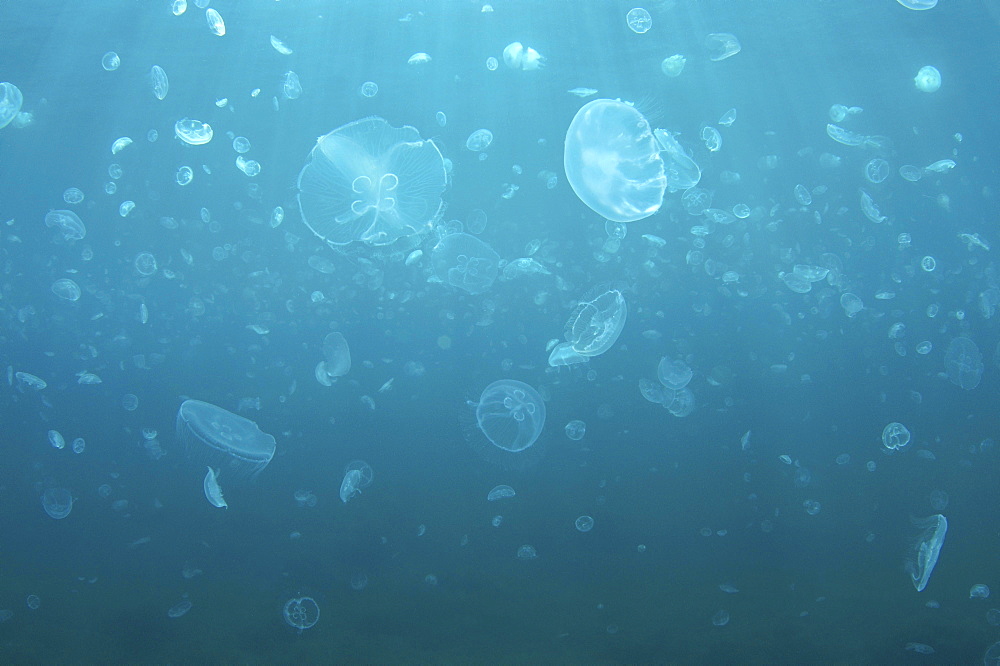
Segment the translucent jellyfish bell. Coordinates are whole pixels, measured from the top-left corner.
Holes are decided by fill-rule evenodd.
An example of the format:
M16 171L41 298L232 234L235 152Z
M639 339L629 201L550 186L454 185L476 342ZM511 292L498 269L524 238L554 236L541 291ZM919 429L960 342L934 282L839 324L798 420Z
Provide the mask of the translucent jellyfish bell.
M659 211L667 184L660 148L645 117L631 105L617 100L599 99L584 105L573 118L566 135L564 151L564 166L569 183L579 198L600 216L616 222L630 222L646 218Z
M490 246L474 236L464 233L446 235L433 249L431 255L436 275L444 282L472 294L483 293L489 289L498 276L500 257Z
M298 178L298 198L304 222L315 234L332 245L344 245L358 240L375 246L389 244L401 237L418 234L430 229L444 210L441 198L447 179L443 155L432 140L423 140L414 127L394 128L381 118L371 117L350 123L319 138Z
M565 325L564 335L576 353L588 357L603 354L613 346L623 330L627 314L627 304L621 292L617 289L610 289L589 300L584 300L579 303Z
M23 102L23 96L20 90L14 84L7 82L0 82L0 129L11 123L18 115L21 109Z
M187 400L179 407L176 423L177 439L184 442L191 457L210 465L214 464L229 471L227 478L254 477L264 469L273 457L275 449L275 441L272 436L262 432L254 422L206 402L195 400Z
M545 63L545 58L532 48L523 46L520 42L512 42L503 50L503 58L506 65L512 69L518 69L526 71L532 71L541 68Z
M921 91L930 93L939 90L941 86L941 76L939 71L933 66L924 66L918 72L914 79L915 86Z
M966 390L972 390L978 386L984 370L983 357L974 341L966 337L957 337L950 342L945 355L945 368L950 382L959 387Z
M912 519L913 524L919 531L908 554L905 564L905 569L910 575L911 581L918 592L922 591L926 586L938 559L941 548L944 542L948 526L947 520L941 513L924 519Z
M475 420L467 426L467 440L484 458L505 468L521 468L536 460L540 450L535 446L545 421L546 408L542 398L534 388L520 381L504 379L496 381L487 386L476 403L468 403L474 408Z

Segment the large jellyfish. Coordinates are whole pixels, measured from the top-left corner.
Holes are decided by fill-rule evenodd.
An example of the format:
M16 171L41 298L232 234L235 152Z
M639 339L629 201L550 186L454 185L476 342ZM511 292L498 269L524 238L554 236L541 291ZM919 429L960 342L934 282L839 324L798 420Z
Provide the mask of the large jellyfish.
M662 204L667 181L659 146L647 121L634 106L617 100L599 99L584 105L572 120L566 136L564 152L564 166L568 181L578 197L594 211L609 220L617 222L630 222L643 219L657 212Z
M332 245L345 245L357 240L376 246L389 244L404 236L419 234L429 229L439 218L443 209L442 195L447 179L443 155L432 140L423 140L415 128L408 126L394 128L380 117L369 117L345 125L319 138L298 178L298 198L303 221L318 236Z

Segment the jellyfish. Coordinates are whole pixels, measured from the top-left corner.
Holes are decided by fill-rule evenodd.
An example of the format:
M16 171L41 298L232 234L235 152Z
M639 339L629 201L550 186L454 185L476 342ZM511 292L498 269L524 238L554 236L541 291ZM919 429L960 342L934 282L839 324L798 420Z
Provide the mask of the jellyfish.
M372 483L374 475L371 467L366 461L356 460L347 465L339 494L342 502L346 503L363 489L368 487Z
M518 69L526 71L532 71L541 68L545 63L545 58L531 47L525 47L519 42L513 42L506 46L503 52L503 58L506 65L512 69Z
M941 76L939 71L933 66L924 66L918 72L914 79L915 86L921 91L929 93L935 92L941 88Z
M419 234L429 229L440 217L443 207L442 196L447 180L444 158L433 140L423 140L415 128L407 126L395 129L380 117L369 117L345 125L319 138L298 178L298 199L303 220L312 232L331 245L345 245L357 240L372 245L387 245L402 237Z
M20 90L14 84L7 82L0 82L0 129L13 122L20 112L23 102L23 96Z
M914 526L920 530L913 542L905 564L905 569L910 574L911 580L917 592L922 591L926 586L939 557L940 550L944 542L948 526L947 520L941 513L924 519L912 519Z
M262 432L254 422L206 402L195 400L186 400L178 410L176 428L178 439L185 443L189 456L210 465L215 465L219 468L224 467L232 473L227 478L234 479L254 477L264 469L273 457L275 450L275 441L272 436Z
M680 145L676 139L675 134L663 129L655 129L654 135L663 152L669 159L664 165L669 191L687 190L694 187L700 182L701 174L700 168Z
M64 518L70 514L73 504L73 497L69 490L62 488L47 488L42 495L42 504L45 511L51 518L59 520Z
M680 54L676 54L666 58L661 63L661 70L667 77L675 78L681 74L686 64L686 57Z
M617 100L599 99L585 104L573 118L566 135L564 153L564 166L568 181L579 198L596 213L613 222L630 222L643 219L657 212L662 204L667 181L659 147L647 120L632 105Z
M543 400L534 388L520 381L505 379L493 382L483 391L478 402L468 402L474 411L475 420L465 423L468 443L484 458L506 469L520 469L536 461L541 453L536 444L545 422L546 410Z
M432 250L432 259L436 275L444 282L472 294L478 294L487 291L498 276L499 256L489 245L474 236L464 233L446 235Z
M597 356L604 353L612 347L622 332L627 315L627 304L620 290L610 289L602 291L598 288L598 295L583 299L571 314L564 328L564 336L574 352L585 357Z
M983 357L974 341L966 337L957 337L950 342L945 355L945 368L949 381L962 389L971 390L978 386L984 370Z

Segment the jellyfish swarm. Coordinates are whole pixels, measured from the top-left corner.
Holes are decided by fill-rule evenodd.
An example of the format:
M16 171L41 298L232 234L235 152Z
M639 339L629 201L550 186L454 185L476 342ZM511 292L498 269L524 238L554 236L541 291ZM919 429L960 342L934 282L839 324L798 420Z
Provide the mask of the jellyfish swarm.
M943 515L939 514L922 519L912 519L913 525L920 530L911 547L905 563L905 569L910 575L911 581L918 592L924 589L937 562L946 534L948 525L947 520Z
M497 380L485 388L478 402L468 402L474 411L474 419L464 422L467 441L483 458L506 469L522 469L537 461L542 452L536 444L544 424L546 413L545 405L537 391L525 383L514 380Z
M298 178L298 200L303 220L313 233L332 245L345 245L357 240L372 245L387 245L402 237L421 233L429 229L439 218L443 209L441 197L447 181L443 155L432 140L422 140L415 127L394 128L380 117L369 117L345 125L319 138Z
M179 408L176 421L177 438L184 443L189 457L207 465L211 465L228 470L227 478L234 479L255 478L269 463L275 453L275 440L272 436L262 432L254 422L206 402L195 400L186 400Z
M573 118L566 135L564 150L564 166L568 181L579 199L601 216L615 222L630 222L643 219L657 212L662 204L667 182L659 147L647 120L632 105L617 100L599 99L585 104Z

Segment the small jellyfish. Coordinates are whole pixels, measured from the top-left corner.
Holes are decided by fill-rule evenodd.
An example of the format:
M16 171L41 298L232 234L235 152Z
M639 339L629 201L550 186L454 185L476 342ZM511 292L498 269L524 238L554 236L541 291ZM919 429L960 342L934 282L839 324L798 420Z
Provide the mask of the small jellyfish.
M713 61L721 61L737 54L741 51L741 46L738 40L734 35L727 33L712 33L707 36L705 40L705 45L709 52L709 58Z
M634 33L643 34L647 32L651 27L652 23L652 19L648 11L644 8L638 7L630 10L626 16L627 25Z
M586 423L580 420L572 420L566 424L565 429L566 436L571 440L576 441L583 439L586 431Z
M663 74L669 77L674 78L681 74L686 64L686 58L682 55L676 54L666 58L661 63L661 70Z
M929 93L935 92L941 88L941 74L934 66L923 66L914 78L914 83L918 90Z
M210 467L207 467L207 472L203 482L205 496L212 505L218 508L229 508L223 496L221 488L218 482L218 471L214 470Z
M512 69L517 69L525 71L532 71L541 68L545 63L545 58L539 54L536 50L530 47L525 47L519 42L512 42L503 50L503 58L506 65Z
M340 497L342 502L346 503L356 495L360 493L362 488L367 488L372 482L374 474L370 465L364 461L356 460L348 464L345 470L345 475L340 490Z
M975 584L970 588L969 595L969 599L985 599L989 597L991 592L989 587L984 584Z
M517 493L508 485L497 485L488 493L487 500L490 501L495 501L506 498L514 497Z

